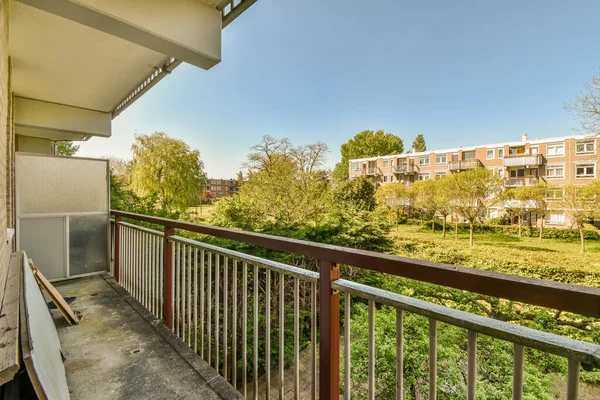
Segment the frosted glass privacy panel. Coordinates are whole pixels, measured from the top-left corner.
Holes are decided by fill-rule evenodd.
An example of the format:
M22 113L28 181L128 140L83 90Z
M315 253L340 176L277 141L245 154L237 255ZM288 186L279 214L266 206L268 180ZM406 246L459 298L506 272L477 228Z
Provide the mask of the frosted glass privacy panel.
M36 155L16 153L17 211L19 215L36 214L52 214L94 212L108 212L108 160L102 160Z
M25 251L28 257L32 259L37 268L41 271L44 276L49 279L66 278L65 241L65 217L58 217L56 218L43 218L21 219L19 222L19 234L20 238L19 249Z
M102 271L108 270L108 245L107 216L100 215L98 216L73 216L69 217L69 262L70 276Z

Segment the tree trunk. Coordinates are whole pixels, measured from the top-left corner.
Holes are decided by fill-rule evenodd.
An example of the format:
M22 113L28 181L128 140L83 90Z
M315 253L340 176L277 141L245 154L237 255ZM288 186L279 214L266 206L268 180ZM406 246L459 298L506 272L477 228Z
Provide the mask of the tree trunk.
M522 224L521 215L519 215L518 218L518 235L520 239L522 236Z
M455 223L455 240L458 241L458 218L456 218Z
M544 217L540 218L540 222L539 237L539 242L543 241L542 240L543 233L544 221Z
M581 245L581 252L585 252L585 243L584 234L584 230L583 226L580 226L579 229Z
M446 217L444 217L443 221L443 225L442 238L445 238L446 230Z
M474 246L473 245L473 224L471 221L469 224L470 231L469 238L470 247Z
M435 219L433 219L432 222L432 233L435 233Z

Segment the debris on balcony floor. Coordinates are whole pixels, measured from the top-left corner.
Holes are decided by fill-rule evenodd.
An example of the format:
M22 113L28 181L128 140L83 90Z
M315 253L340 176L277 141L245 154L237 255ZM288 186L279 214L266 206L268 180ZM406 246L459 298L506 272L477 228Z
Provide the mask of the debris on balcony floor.
M229 399L242 398L240 394L221 377L206 363L157 320L139 303L130 296L108 274L56 283L56 287L62 295L77 297L70 306L75 310L81 312L83 316L79 325L70 326L56 309L52 311L66 361L64 362L71 399L131 399L135 398L152 399Z

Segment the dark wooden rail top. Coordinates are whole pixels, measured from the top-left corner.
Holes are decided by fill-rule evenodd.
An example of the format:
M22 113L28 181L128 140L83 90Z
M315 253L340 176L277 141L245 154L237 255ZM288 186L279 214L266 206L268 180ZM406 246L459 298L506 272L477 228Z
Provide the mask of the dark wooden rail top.
M481 294L574 313L596 318L600 317L600 289L577 285L518 276L414 259L368 251L300 240L186 222L119 211L111 210L113 216L136 220L259 246L275 250L288 252L342 264L350 265L366 269Z

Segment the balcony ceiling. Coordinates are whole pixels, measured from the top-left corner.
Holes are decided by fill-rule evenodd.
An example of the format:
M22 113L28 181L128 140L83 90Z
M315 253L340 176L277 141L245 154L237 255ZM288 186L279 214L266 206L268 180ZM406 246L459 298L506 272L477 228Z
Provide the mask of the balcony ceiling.
M100 111L108 112L166 57L165 55L117 37L21 3L13 0L10 5L10 35L9 50L13 65L12 80L13 91L18 96Z

